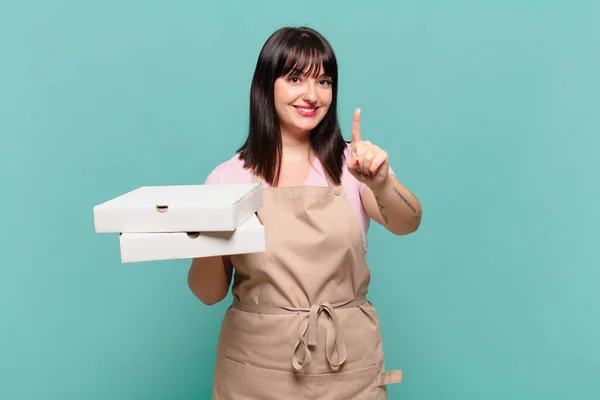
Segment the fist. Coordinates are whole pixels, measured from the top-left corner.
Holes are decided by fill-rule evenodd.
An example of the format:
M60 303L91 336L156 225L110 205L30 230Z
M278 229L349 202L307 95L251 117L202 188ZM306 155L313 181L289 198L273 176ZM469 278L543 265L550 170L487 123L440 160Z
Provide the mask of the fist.
M348 171L358 180L364 183L372 189L376 189L385 185L389 176L389 167L388 154L380 148L369 141L363 141L361 137L360 124L360 118L361 110L357 109L354 113L351 132L352 133L351 148L351 157L347 160L348 166Z

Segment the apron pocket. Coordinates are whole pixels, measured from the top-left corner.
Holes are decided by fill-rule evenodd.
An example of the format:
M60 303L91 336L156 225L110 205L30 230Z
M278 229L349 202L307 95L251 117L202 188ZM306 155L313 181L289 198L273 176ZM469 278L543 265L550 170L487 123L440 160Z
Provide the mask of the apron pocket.
M383 363L357 370L320 374L307 374L267 369L241 363L222 356L217 363L213 399L220 400L276 400L287 399L370 400L387 400L386 386L391 383L401 382L401 371L383 371Z
M374 366L352 371L328 374L318 378L324 378L309 383L311 399L351 400L387 400L387 385L393 383L397 383L401 381L401 371L390 371L384 372L383 362Z
M267 369L241 363L225 357L220 357L217 362L215 378L213 390L213 400L272 400L295 399L304 399L306 394L305 389L296 373Z

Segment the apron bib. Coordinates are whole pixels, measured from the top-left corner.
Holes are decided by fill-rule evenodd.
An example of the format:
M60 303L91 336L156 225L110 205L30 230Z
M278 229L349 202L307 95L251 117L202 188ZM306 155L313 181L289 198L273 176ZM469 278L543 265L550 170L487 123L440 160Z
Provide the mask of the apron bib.
M265 228L267 252L230 256L235 269L232 291L235 300L224 316L219 337L212 400L317 400L387 400L386 385L402 381L401 370L385 371L382 341L378 316L372 304L366 299L370 278L360 226L342 188L329 183L328 187L308 186L265 188L263 205L257 214ZM255 175L252 182L263 182Z

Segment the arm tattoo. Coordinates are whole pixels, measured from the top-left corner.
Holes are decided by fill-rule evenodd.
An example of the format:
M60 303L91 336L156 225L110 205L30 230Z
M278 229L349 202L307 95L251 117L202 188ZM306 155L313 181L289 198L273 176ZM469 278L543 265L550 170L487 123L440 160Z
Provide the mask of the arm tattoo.
M394 186L394 190L399 197L403 200L405 204L409 206L414 213L416 213L416 209L414 207Z
M383 213L383 209L386 208L381 204L379 196L375 196L377 204L379 208L380 213L384 220L387 226L389 224L387 216Z

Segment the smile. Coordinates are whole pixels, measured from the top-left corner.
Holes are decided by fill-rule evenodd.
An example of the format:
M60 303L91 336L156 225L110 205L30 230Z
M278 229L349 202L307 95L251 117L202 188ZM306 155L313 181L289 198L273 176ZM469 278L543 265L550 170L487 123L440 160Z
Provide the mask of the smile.
M319 107L306 107L294 106L299 113L304 116L315 116L317 112L318 108Z

